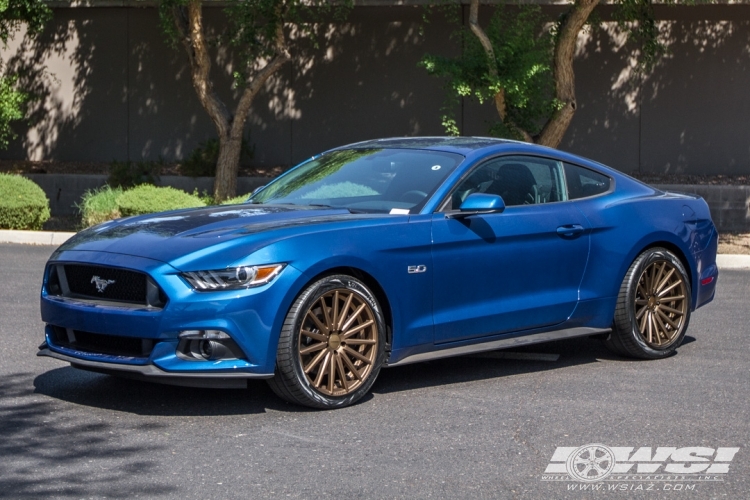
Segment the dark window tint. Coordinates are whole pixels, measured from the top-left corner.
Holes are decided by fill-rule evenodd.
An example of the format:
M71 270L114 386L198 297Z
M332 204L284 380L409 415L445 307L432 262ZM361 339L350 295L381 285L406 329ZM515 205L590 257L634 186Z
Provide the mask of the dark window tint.
M461 204L470 194L477 193L493 194L501 196L507 206L529 205L552 202L562 201L562 175L559 162L535 157L514 156L492 160L480 166L461 182L452 193L448 210L457 210Z
M609 177L588 169L566 163L564 165L565 173L568 189L568 199L578 199L593 196L604 193L609 190L611 181Z

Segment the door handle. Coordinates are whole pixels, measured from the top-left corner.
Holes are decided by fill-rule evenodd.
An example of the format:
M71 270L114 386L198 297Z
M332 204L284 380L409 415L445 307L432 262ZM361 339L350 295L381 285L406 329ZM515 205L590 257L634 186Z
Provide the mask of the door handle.
M575 224L570 224L568 225L564 225L557 228L557 234L564 238L575 238L579 236L583 233L584 229L583 225Z

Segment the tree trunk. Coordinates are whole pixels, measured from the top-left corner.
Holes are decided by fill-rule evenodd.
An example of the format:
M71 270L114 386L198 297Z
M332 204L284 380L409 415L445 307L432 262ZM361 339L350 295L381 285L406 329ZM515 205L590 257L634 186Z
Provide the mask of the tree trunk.
M541 145L552 147L558 147L571 122L577 106L575 95L575 77L573 67L573 60L577 41L577 37L599 0L576 0L572 9L562 25L554 51L553 69L555 84L555 97L562 103L562 107L554 113L544 126L536 142Z
M283 30L283 22L278 22L273 44L276 55L249 81L242 94L233 116L214 91L210 76L211 61L202 24L202 0L190 0L186 10L178 7L172 10L174 22L189 58L193 84L201 104L215 125L219 142L219 150L213 196L217 204L236 195L237 177L245 123L249 114L253 100L268 80L283 64L291 59L287 48ZM279 2L279 14L281 19L282 10Z

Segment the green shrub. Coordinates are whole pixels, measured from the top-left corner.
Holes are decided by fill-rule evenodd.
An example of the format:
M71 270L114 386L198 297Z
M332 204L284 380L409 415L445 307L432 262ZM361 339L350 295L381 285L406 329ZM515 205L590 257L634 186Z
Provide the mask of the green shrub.
M159 179L159 174L165 162L161 159L158 161L147 161L131 162L130 160L123 162L113 161L110 166L110 174L107 182L110 186L117 187L128 188L143 184L155 184Z
M138 215L184 208L201 207L206 205L200 198L171 187L157 187L145 184L126 191L116 199L122 216Z
M110 220L122 217L117 201L119 196L123 194L122 188L113 188L107 185L97 189L86 191L83 196L81 202L77 207L81 216L81 220L83 227L89 227Z
M216 175L216 167L219 155L219 139L213 138L200 143L190 154L187 159L183 162L180 169L183 174L193 177L212 177ZM240 162L252 159L254 155L254 148L250 147L247 141L243 138L241 147Z
M225 205L238 204L244 203L249 197L249 193L244 195L239 196L229 199L228 199L221 203L221 205Z
M50 217L49 202L43 190L32 181L23 177L16 175L0 174L0 229L35 230L40 230L42 226Z

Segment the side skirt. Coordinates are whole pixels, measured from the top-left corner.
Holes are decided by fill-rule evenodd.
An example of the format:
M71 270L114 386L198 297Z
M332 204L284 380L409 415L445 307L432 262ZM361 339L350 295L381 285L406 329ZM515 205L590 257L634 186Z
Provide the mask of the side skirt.
M494 350L510 348L532 344L584 336L588 336L609 333L611 329L580 327L525 335L474 344L446 348L435 351L414 354L406 357L394 363L387 363L387 367L398 366L430 360Z

